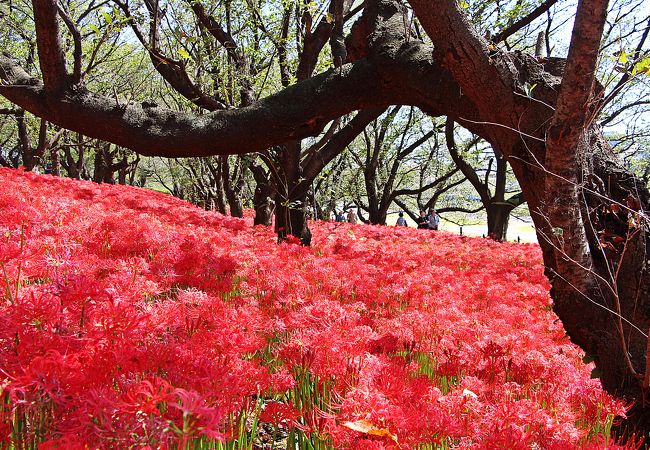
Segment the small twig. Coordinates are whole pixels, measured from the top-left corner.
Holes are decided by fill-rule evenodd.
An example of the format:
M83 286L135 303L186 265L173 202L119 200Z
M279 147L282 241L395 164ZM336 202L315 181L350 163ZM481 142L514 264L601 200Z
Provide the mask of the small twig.
M458 117L458 120L475 124L482 125L489 125L496 126L508 129L518 134L540 142L545 143L545 139L539 138L535 136L528 134L509 126L495 122L475 121L469 119Z

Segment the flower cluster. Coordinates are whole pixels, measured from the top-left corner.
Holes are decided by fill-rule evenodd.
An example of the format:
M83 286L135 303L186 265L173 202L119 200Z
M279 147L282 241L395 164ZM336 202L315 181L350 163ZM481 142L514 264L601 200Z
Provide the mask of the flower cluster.
M276 244L272 230L203 210L167 195L130 187L100 185L4 169L0 171L0 367L0 442L15 448L192 448L349 448L353 449L470 448L619 448L609 433L614 419L625 413L624 405L605 394L577 348L569 342L552 311L538 246L509 244L408 229L313 222L314 246L309 249L292 243Z

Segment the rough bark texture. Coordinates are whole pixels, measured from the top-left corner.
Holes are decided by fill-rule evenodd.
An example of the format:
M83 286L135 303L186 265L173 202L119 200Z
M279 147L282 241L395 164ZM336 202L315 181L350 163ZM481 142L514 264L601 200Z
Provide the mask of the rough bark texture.
M256 184L253 201L255 212L254 225L260 225L271 226L275 203L273 199L274 191L269 179L269 176L260 165L253 164L251 167L251 171L255 180Z

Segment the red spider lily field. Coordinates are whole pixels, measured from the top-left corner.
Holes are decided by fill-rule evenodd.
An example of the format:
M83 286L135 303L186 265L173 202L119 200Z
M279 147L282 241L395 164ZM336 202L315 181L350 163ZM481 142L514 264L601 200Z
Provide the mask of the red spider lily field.
M627 406L604 393L597 378L592 378L593 365L583 363L583 353L570 343L553 311L537 245L509 244L422 230L312 222L313 246L308 248L291 242L278 245L272 229L252 226L252 220L231 218L203 210L167 195L132 187L102 185L3 169L0 173L0 280L0 447L12 449L86 448L261 449L515 449L628 448L615 443L610 428Z

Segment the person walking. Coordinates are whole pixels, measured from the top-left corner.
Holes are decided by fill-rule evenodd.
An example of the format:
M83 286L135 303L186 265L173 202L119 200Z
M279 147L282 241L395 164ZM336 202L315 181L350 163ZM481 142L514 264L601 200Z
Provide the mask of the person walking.
M431 209L428 216L427 217L427 224L429 229L438 231L440 221L440 217L437 213L435 209Z
M352 224L356 224L358 219L356 214L352 208L350 208L348 212L347 218L348 222Z
M428 223L427 216L425 212L426 211L421 210L420 212L420 216L416 219L417 227L419 229L428 229Z

